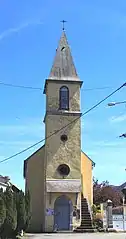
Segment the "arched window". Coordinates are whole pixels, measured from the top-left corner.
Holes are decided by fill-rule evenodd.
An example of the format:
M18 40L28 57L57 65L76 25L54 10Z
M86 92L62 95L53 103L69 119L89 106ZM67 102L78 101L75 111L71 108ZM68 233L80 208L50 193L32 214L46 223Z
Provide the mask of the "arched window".
M59 96L60 103L59 101L60 105L60 109L67 110L69 109L69 91L68 87L64 86L60 88L60 93L59 91L60 94L60 98Z

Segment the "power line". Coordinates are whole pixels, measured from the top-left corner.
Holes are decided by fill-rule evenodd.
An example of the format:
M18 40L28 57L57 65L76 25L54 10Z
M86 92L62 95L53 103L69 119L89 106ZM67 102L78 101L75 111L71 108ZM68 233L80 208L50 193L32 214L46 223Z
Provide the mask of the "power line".
M17 85L8 83L0 82L0 85L9 86L7 87L21 88L25 89L38 90L42 90L42 88L38 87L27 86L21 85Z
M40 87L25 86L23 85L17 85L9 83L0 82L0 85L7 86L7 87L20 88L24 89L37 90L41 91L44 90ZM100 90L109 89L113 87L107 86L103 87L99 87L93 88L87 88L81 90L87 91Z
M102 87L90 88L84 89L84 91L88 91L99 90L109 89L113 87L105 86L107 87Z
M34 147L43 141L44 140L41 140L36 143L21 151L9 157L4 159L5 160L0 161L0 163L4 162L8 160L21 154L22 153L23 153Z
M0 161L0 163L7 161L25 152L39 144L49 138L58 133L62 130L68 127L73 123L77 121L82 117L87 114L98 106L114 94L118 91L125 86L126 86L126 83L125 83L122 85L107 96L96 104L82 114L80 114L82 115L73 120L69 123L58 130L57 130L45 138L32 145L25 149L17 153L12 155L13 156L8 157L3 160Z

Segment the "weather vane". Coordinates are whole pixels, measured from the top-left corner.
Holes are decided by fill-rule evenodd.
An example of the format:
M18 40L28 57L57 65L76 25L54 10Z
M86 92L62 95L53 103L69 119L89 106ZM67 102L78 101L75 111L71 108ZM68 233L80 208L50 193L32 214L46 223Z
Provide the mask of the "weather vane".
M63 25L62 29L64 32L65 28L65 23L68 21L63 20L61 21Z

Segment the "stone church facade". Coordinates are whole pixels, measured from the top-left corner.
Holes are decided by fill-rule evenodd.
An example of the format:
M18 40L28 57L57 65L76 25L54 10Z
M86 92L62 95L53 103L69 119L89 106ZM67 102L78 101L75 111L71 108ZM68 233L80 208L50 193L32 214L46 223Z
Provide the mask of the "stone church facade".
M24 162L24 173L26 190L29 190L31 198L31 208L32 218L29 230L31 232L41 232L64 231L73 230L82 225L82 220L84 217L83 208L90 214L90 209L93 202L92 175L92 170L94 166L93 162L81 149L81 122L80 99L80 90L83 82L79 80L73 61L69 45L68 44L65 32L63 30L59 43L52 68L49 77L45 80L44 92L46 99L46 107L44 120L45 126L45 144L27 159ZM82 208L82 198L86 204Z

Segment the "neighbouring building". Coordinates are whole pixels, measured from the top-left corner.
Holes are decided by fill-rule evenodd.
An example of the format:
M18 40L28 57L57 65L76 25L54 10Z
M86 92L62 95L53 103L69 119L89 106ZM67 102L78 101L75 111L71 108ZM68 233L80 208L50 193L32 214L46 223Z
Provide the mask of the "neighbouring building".
M32 220L29 228L29 232L51 232L57 230L61 231L64 230L85 229L92 229L91 211L91 207L93 203L93 193L92 170L95 164L81 149L81 121L80 98L80 90L83 82L79 78L75 68L71 54L70 48L67 41L66 33L63 30L59 43L52 68L49 77L45 80L44 91L46 98L46 104L44 121L45 125L45 144L24 161L24 174L26 190L29 190L31 198L31 206Z
M19 192L19 189L14 185L10 182L10 178L8 176L4 176L0 175L0 190L2 188L4 192L8 186L9 187L13 190L11 191Z
M4 192L9 185L10 187L10 181L9 177L5 176L5 177L1 175L0 176L0 188L4 189L3 190Z

